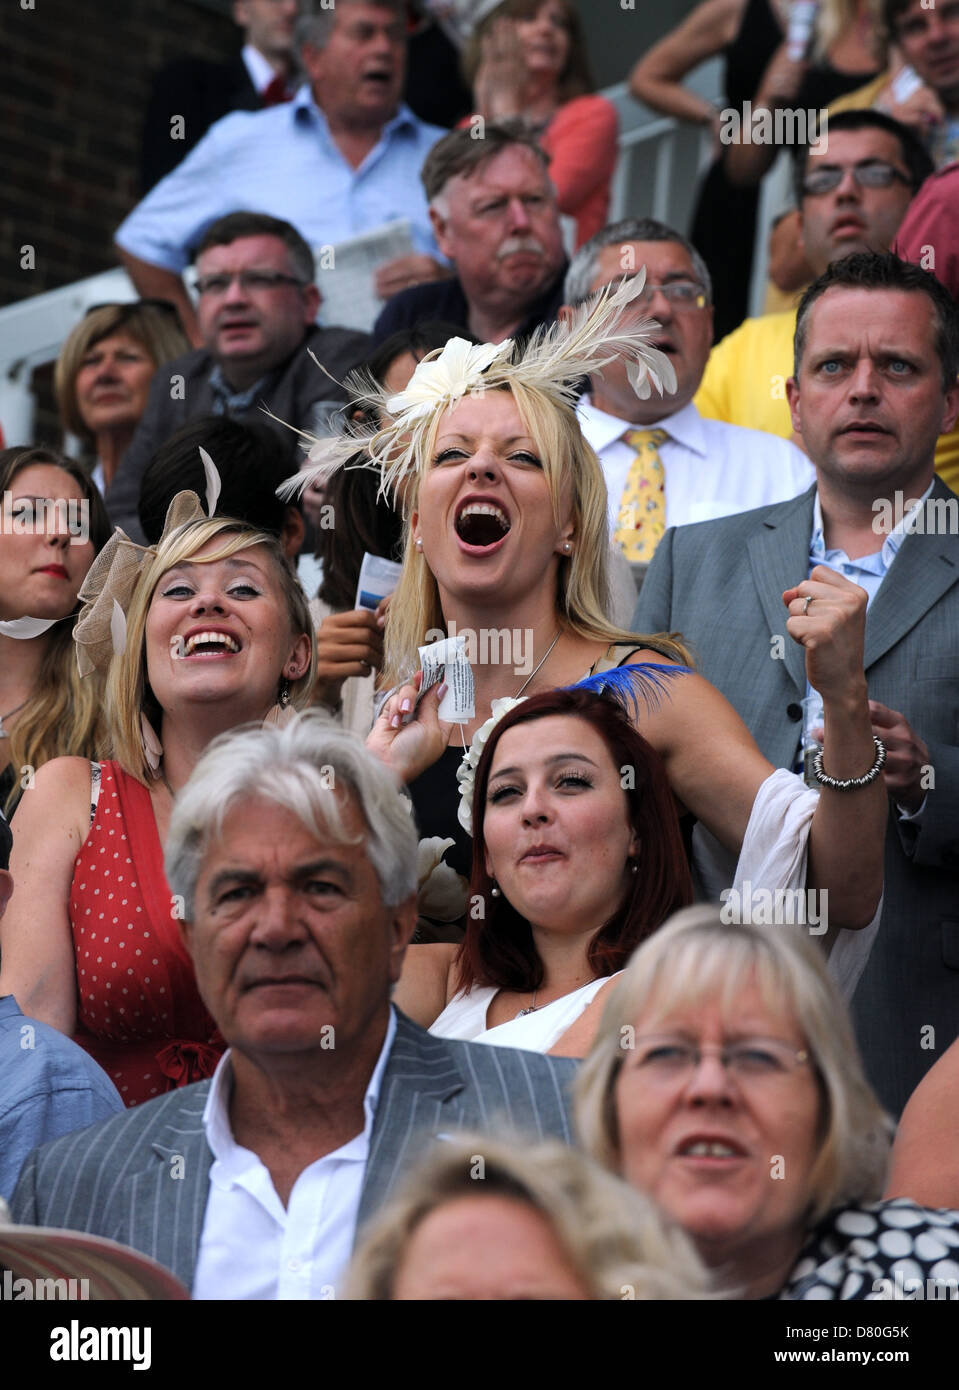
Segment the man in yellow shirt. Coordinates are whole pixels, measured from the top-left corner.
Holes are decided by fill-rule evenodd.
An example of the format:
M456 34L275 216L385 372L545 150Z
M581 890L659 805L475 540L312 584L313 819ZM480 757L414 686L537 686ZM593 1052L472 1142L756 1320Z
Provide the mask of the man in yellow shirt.
M867 109L846 112L831 119L824 148L809 148L799 168L797 196L801 214L802 243L816 277L836 260L858 251L888 251L914 194L932 170L932 161L913 132L882 113ZM796 310L748 319L713 348L694 404L703 416L790 438L794 437L784 386L793 371L793 338ZM936 452L936 470L951 487L959 480L959 430L941 437Z

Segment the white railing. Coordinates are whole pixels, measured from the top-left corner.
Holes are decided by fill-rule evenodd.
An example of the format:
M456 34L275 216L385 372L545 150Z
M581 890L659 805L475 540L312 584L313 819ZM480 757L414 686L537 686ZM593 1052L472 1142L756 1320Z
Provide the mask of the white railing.
M610 220L648 215L682 229L687 228L700 176L711 158L711 140L705 128L683 123L649 110L631 97L624 82L602 92L616 106L620 120L620 152L611 187ZM137 296L124 270L117 268L23 300L0 310L0 420L8 443L29 442L32 437L36 409L30 382L35 369L55 361L68 334L91 305L107 302L125 302ZM761 292L765 284L765 243L769 222L779 207L773 185L781 186L778 180L770 180L770 195L763 191L757 239L757 266L753 276L752 312L761 312ZM721 98L722 64L715 58L690 75L686 85L712 101Z

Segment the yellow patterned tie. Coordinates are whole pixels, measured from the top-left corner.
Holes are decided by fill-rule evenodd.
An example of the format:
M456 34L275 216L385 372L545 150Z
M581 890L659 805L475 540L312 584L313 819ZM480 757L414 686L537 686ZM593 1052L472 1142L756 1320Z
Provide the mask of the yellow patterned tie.
M621 499L615 539L621 546L628 561L646 563L652 559L656 546L664 534L666 509L664 487L665 477L659 447L669 437L667 431L659 428L627 431L622 439L637 452L630 467Z

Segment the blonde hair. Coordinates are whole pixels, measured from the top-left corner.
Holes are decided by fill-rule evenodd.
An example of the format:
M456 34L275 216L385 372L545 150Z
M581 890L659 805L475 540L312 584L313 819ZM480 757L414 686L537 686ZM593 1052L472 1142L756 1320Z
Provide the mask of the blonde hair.
M469 1197L502 1196L527 1204L546 1218L594 1300L710 1298L710 1280L689 1238L648 1200L589 1161L584 1155L554 1140L530 1146L524 1139L459 1134L452 1140L439 1141L409 1175L399 1195L366 1227L349 1270L346 1298L356 1300L392 1300L397 1275L415 1231L427 1217L447 1203ZM481 1159L482 1181L475 1177Z
M64 430L92 442L92 436L80 413L76 395L76 380L84 356L95 344L117 332L124 332L141 345L148 354L156 367L189 351L190 346L173 305L166 309L157 304L133 302L103 305L88 312L66 339L55 365L54 386L61 424Z
M65 756L97 757L106 735L102 716L103 686L101 677L80 680L72 636L78 609L56 624L40 639L45 645L34 692L9 732L9 756L13 769L35 769L54 758ZM80 486L89 510L89 532L95 553L102 549L111 532L102 500L82 466L56 452L43 448L18 449L9 448L0 452L0 495L9 488L17 474L32 466L53 466L63 471ZM16 778L2 810L10 814L22 790Z
M290 684L290 704L295 710L309 706L316 666L316 642L306 597L284 556L277 538L240 521L218 517L188 522L160 541L156 554L140 571L127 614L126 644L122 653L111 661L107 677L106 706L112 737L112 755L129 774L146 785L153 779L146 760L141 730L141 714L155 724L161 712L148 682L145 634L147 617L154 593L162 575L175 565L190 560L196 563L213 563L259 545L270 553L285 598L292 633L310 636L310 660L306 672ZM197 552L217 537L224 543L213 553L199 558Z
M585 1149L598 1161L615 1172L622 1166L614 1088L638 1018L651 1007L664 1014L679 1004L692 1004L708 996L719 996L725 1009L731 1008L738 994L754 980L767 1004L783 1015L792 1014L811 1053L821 1095L819 1151L809 1179L809 1225L843 1202L874 1201L881 1195L888 1158L891 1127L865 1077L848 1014L817 948L798 934L801 929L723 923L716 907L703 906L682 910L640 946L609 999L592 1048L579 1073L576 1086L576 1121Z
M568 631L609 644L624 643L651 647L681 664L689 664L689 656L682 644L663 634L651 640L614 626L605 616L609 597L608 574L609 539L605 480L597 456L583 438L574 410L526 383L515 381L509 388L525 426L540 451L554 517L558 524L564 482L570 485L570 504L575 526L573 555L559 557L556 603L559 620ZM430 467L436 438L444 412L435 411L428 430L419 438L412 484L404 498L405 546L402 574L387 615L383 683L387 687L409 678L419 666L417 651L431 629L445 628L437 583L423 554L413 546L410 514L419 507L419 487Z
M818 62L825 61L831 48L847 29L856 23L858 18L857 0L821 0L816 16L812 56ZM887 38L881 20L881 0L869 0L867 7L872 28L872 46L877 62L881 63L886 61Z

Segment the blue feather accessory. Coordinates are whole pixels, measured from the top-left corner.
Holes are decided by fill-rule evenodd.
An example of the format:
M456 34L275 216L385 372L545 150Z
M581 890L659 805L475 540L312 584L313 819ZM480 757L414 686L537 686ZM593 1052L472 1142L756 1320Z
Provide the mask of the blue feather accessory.
M667 666L657 663L646 662L619 666L590 676L566 688L570 690L584 690L607 696L617 702L631 720L638 721L641 711L641 702L647 712L653 712L658 708L663 698L668 698L668 688L673 678L692 673L692 668L684 666Z

